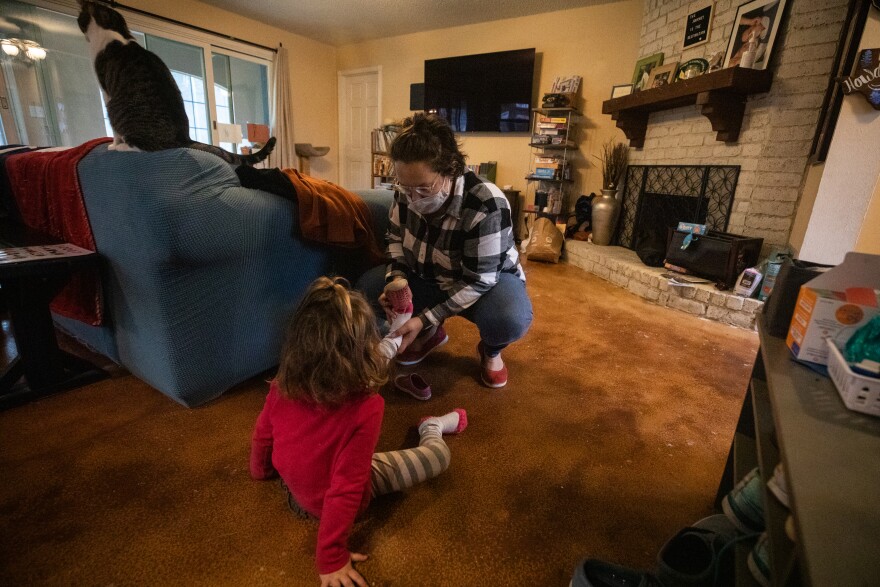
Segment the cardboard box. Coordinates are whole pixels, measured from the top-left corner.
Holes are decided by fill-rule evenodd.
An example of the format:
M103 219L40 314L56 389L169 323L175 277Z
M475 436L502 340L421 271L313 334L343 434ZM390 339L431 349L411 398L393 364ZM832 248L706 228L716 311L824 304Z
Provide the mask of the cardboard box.
M825 272L802 286L797 299L786 342L795 359L828 365L828 349L826 339L831 338L840 349L852 335L880 312L880 256L849 252L841 264Z

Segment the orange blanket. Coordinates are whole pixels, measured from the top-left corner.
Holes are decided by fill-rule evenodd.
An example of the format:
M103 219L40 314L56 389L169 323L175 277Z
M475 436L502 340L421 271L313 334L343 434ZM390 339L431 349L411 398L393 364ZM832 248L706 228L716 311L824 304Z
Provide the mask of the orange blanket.
M373 262L379 264L384 256L376 243L370 209L362 199L355 194L328 181L304 175L294 169L286 168L281 170L288 178L294 186L298 203L300 228L305 239L345 247L356 248L367 247Z

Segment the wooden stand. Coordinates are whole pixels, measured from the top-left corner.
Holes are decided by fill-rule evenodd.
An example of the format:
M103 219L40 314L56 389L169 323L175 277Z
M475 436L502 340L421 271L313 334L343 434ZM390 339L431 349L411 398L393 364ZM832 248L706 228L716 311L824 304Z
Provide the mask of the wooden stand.
M691 79L683 80L658 88L645 90L603 102L602 113L611 115L630 141L630 147L643 148L650 113L694 104L700 107L700 112L709 119L716 134L716 141L733 142L738 140L747 96L756 93L768 92L772 83L772 73L767 70L757 70L734 67L705 74Z

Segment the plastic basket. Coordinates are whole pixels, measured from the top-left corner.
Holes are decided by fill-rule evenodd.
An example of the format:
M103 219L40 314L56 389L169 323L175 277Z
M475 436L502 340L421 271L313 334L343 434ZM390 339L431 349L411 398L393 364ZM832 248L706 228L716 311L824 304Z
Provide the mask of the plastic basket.
M832 380L847 408L856 411L880 417L880 379L860 375L853 372L835 343L830 339L826 339L829 349L828 369Z

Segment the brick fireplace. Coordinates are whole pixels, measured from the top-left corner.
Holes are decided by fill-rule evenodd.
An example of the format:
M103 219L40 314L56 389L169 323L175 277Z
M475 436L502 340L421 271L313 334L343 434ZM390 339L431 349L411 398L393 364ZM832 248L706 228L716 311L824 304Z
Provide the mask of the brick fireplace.
M751 95L747 100L738 141L727 143L717 140L710 121L693 105L650 114L642 149L630 148L630 164L636 166L731 166L739 169L727 231L764 239L764 254L774 247L787 244L808 171L812 144L825 94L828 87L839 37L847 11L847 0L788 0L771 58L772 86L768 92ZM748 328L753 326L758 303L700 287L671 287L651 268L640 266L634 252L567 241L566 260L612 281L653 302L687 311L693 314ZM639 57L664 52L664 63L681 62L726 50L740 0L716 0L709 43L683 51L681 47L690 0L645 0Z

